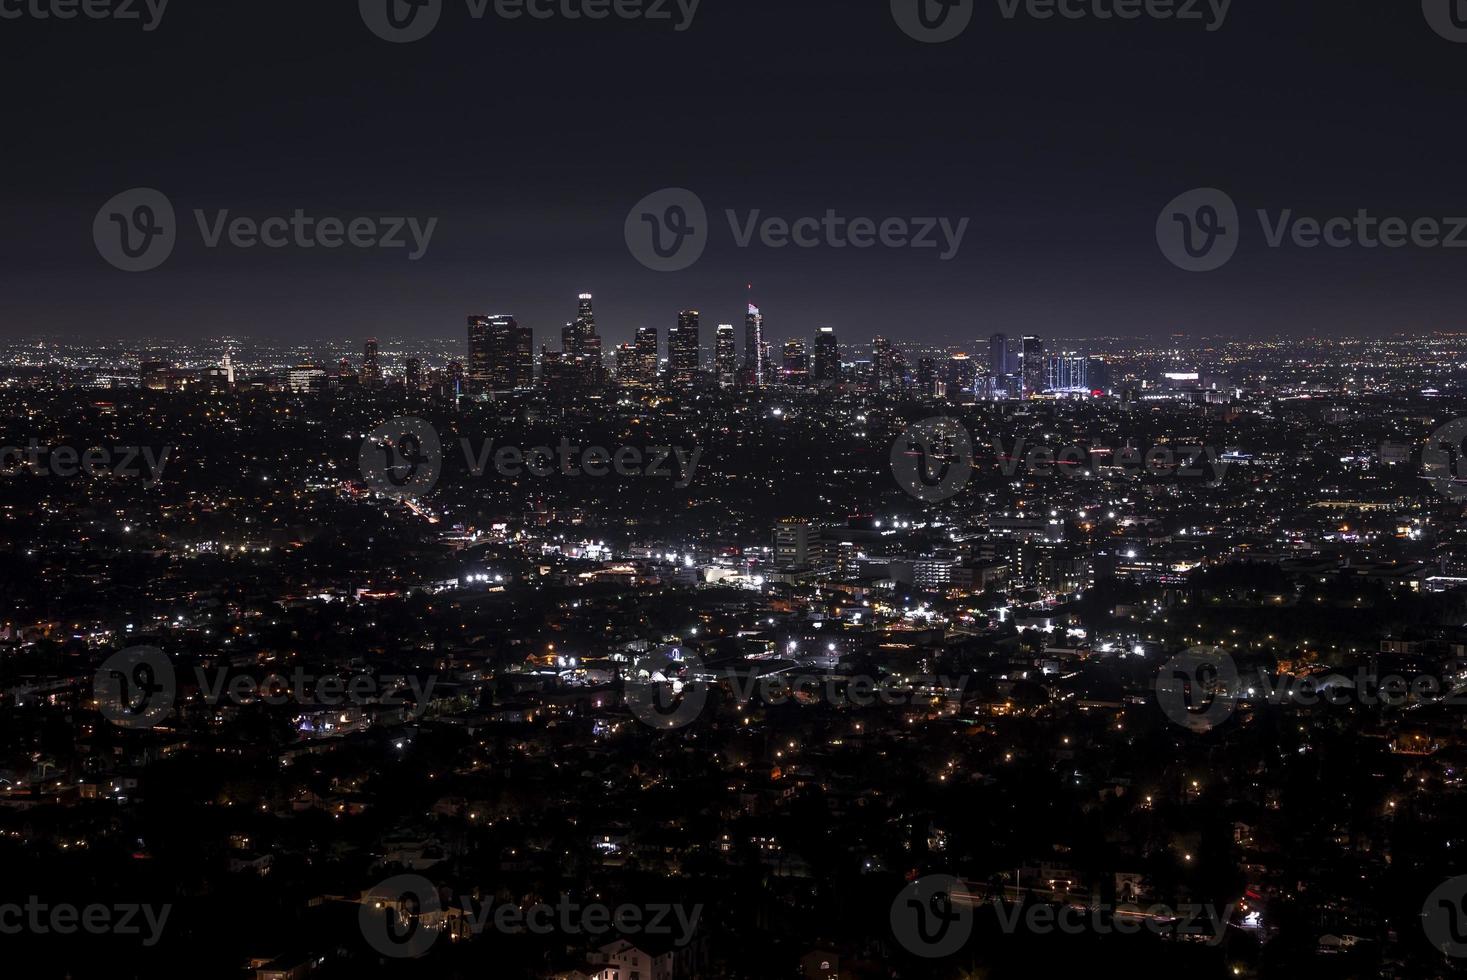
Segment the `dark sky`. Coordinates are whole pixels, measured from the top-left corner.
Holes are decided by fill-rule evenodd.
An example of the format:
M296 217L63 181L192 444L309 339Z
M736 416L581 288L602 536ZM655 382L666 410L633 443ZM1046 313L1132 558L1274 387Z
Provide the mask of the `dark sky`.
M1467 100L1467 46L1437 36L1417 1L1236 0L1215 33L1199 22L1004 19L997 0L978 2L967 32L947 44L919 44L897 29L887 0L703 0L688 31L666 22L471 19L464 0L448 0L436 31L416 44L388 45L366 29L355 0L172 0L156 31L119 21L0 19L4 141L0 172L0 336L47 334L324 337L460 335L468 312L513 312L545 341L574 313L576 292L594 290L604 337L616 344L642 324L668 329L684 306L703 310L706 340L717 321L741 323L744 285L752 279L772 337L807 336L827 322L851 342L882 333L899 340L965 343L994 331L1075 337L1100 334L1359 335L1460 329L1467 290L1467 249L1266 249L1253 209L1407 217L1467 215L1462 109ZM409 263L403 250L205 249L191 213L195 207L263 218L302 208L314 216L407 215L440 220L426 257ZM783 216L948 217L972 222L956 259L940 262L935 250L736 247L723 211ZM1197 275L1170 265L1155 242L1156 217L1173 196L1202 185L1226 189L1244 214L1241 247L1223 270ZM651 272L625 246L622 222L642 196L672 185L694 189L711 212L711 241L700 261L682 273ZM179 245L163 267L127 274L104 263L92 241L92 220L107 199L134 186L161 189L179 211Z

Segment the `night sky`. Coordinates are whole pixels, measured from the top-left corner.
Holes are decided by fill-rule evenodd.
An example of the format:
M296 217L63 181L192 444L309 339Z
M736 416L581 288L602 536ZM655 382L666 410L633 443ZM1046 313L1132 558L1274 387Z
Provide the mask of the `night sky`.
M464 0L448 0L436 31L415 44L388 44L367 31L355 0L172 0L154 32L135 21L0 19L5 140L0 157L0 335L360 337L461 336L466 314L512 312L545 343L574 315L577 292L593 290L607 345L628 340L637 325L671 328L681 307L703 311L705 347L717 322L741 323L746 282L753 282L770 338L808 337L823 323L853 343L881 333L899 341L965 344L996 331L1075 337L1095 335L1380 335L1462 329L1467 286L1467 249L1265 248L1254 209L1407 218L1467 215L1462 107L1467 104L1467 46L1434 33L1417 1L1234 0L1219 31L1198 22L1004 19L997 0L978 2L967 31L948 44L920 44L897 28L887 0L703 0L685 32L670 22L471 19ZM205 249L192 209L247 215L406 215L440 219L426 257L410 263L404 250ZM971 221L957 258L941 262L935 249L737 248L724 209L775 216L946 217ZM1245 216L1238 255L1218 272L1186 273L1163 258L1153 231L1164 204L1185 190L1210 186L1227 190ZM145 274L117 271L97 254L92 221L105 200L134 186L160 189L179 211L179 245L164 266ZM638 199L665 186L695 190L713 221L703 258L684 272L658 273L639 265L623 239L623 222Z

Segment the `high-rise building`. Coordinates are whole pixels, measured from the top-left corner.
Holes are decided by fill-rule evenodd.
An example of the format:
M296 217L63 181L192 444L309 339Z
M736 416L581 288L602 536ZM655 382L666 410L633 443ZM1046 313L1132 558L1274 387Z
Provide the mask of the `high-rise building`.
M378 359L378 341L374 338L367 340L364 349L364 359L362 373L362 385L372 388L380 387L382 383L382 374Z
M969 403L973 400L976 386L978 368L974 360L965 353L960 352L952 354L948 359L945 367L947 398L960 403Z
M490 318L489 327L490 368L490 382L492 390L502 392L533 387L533 331L528 327L521 327L513 316L501 315Z
M604 380L601 337L597 334L592 293L584 292L578 296L578 311L575 320L565 326L562 331L561 367L567 381L585 385L597 384Z
M887 340L881 336L873 338L872 377L872 387L878 390L892 390L901 388L905 365L905 357Z
M1108 394L1112 389L1112 380L1110 363L1104 358L1099 356L1091 356L1089 360L1087 381L1092 391L1097 391Z
M994 378L1001 378L1009 373L1009 357L1008 340L1005 334L997 333L990 337L989 344L989 374Z
M1085 355L1061 354L1047 357L1045 386L1047 390L1075 394L1088 393L1091 387L1089 376L1090 359Z
M639 327L636 332L635 344L638 364L636 374L636 381L641 384L650 385L656 382L659 362L658 343L658 330L654 327Z
M462 394L465 373L463 364L456 360L450 360L445 368L446 390L442 393L446 397L456 399Z
M937 380L936 362L932 357L924 356L919 359L916 376L917 382L917 396L923 398L932 398L936 396Z
M319 393L324 389L327 377L325 365L317 362L302 362L287 370L287 389L293 393Z
M405 369L405 387L408 392L413 393L420 391L422 387L422 363L420 359L415 357L411 357L406 360Z
M490 316L469 316L467 321L468 341L468 357L465 378L470 390L487 390L491 383L491 363L492 359L490 333Z
M533 331L528 327L521 327L510 314L471 316L468 321L469 351L468 386L472 393L504 392L532 387L533 383Z
M784 344L782 374L784 383L788 385L803 386L809 382L809 363L804 342L797 339L791 339Z
M1043 342L1038 336L1026 336L1022 338L1021 357L1021 370L1023 393L1024 397L1035 397L1042 392L1044 384L1044 371L1045 363Z
M813 376L815 383L823 385L832 385L840 382L840 365L839 350L834 327L825 326L818 329L814 343L814 355Z
M744 358L743 370L745 383L756 386L765 384L763 369L766 358L764 354L765 344L763 337L763 318L760 308L750 302L747 309L745 325Z
M614 367L617 382L621 384L641 384L641 368L640 357L637 347L633 344L624 343L614 348Z
M807 520L796 518L783 518L773 529L772 546L775 565L780 568L803 567L824 564L825 543L822 539L821 529Z
M698 310L680 311L677 325L669 334L669 382L677 386L690 386L697 380L700 364L700 348L699 344L700 316Z
M730 386L735 383L737 368L737 361L735 341L735 330L733 324L719 324L716 332L714 365L718 383L723 386Z

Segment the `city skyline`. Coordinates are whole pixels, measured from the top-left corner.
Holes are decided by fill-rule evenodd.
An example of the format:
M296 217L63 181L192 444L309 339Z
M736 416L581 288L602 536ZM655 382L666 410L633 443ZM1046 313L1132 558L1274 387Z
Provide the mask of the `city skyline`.
M962 333L1311 335L1460 330L1463 289L1453 248L1270 247L1265 240L1281 217L1447 218L1466 209L1449 174L1463 147L1451 119L1461 86L1460 46L1442 40L1412 3L1340 13L1338 6L1311 1L1263 14L1235 5L1218 31L1176 23L1006 19L984 8L961 38L936 46L905 37L883 4L865 10L823 0L790 9L702 5L688 30L629 22L466 22L411 45L387 45L364 27L354 10L291 9L289 33L252 9L224 4L207 14L176 3L156 31L125 34L120 25L17 20L8 34L26 45L0 66L0 80L35 93L12 119L16 144L49 147L45 162L10 158L0 199L10 233L0 237L0 333L125 335L435 335L469 310L510 309L539 331L563 322L558 283L591 283L610 311L603 335L620 344L637 325L664 324L664 310L703 309L714 322L739 322L741 287L751 279L782 324L834 323L855 339L891 332L895 322L916 342L949 342ZM393 215L439 220L426 254L413 262L404 249L207 247L205 232L237 218L258 222L301 209L315 218ZM821 218L832 209L846 220L933 217L971 221L961 249L947 262L933 249L767 246L759 230L745 247L737 241L753 220ZM1171 199L1205 186L1226 191L1249 227L1227 267L1201 275L1176 268L1157 247L1155 224ZM157 188L178 212L179 241L168 263L147 273L122 273L100 257L89 230L106 201L130 188ZM637 202L662 188L690 188L706 206L712 234L701 260L679 273L651 272L628 250L623 227ZM483 87L472 67L484 57L540 84L488 104L497 125L465 127L453 100ZM64 64L90 92L122 70L150 93L152 108L112 118L82 102L54 73ZM246 79L212 72L203 51L233 41L276 55L277 71ZM595 86L541 71L561 56L623 83ZM1377 39L1369 54L1390 71L1341 72L1361 36ZM768 68L749 75L730 51L761 50ZM207 113L177 78L209 78ZM830 111L826 92L850 91L862 111ZM909 95L890 84L896 76L923 80ZM669 86L669 65L698 64ZM91 149L101 144L114 163L99 169Z

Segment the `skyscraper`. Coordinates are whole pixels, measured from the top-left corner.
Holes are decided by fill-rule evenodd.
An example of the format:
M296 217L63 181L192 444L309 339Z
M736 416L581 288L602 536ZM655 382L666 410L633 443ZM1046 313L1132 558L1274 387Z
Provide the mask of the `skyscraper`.
M635 346L637 354L637 365L635 376L637 383L648 385L654 384L657 378L659 361L658 342L658 330L654 327L638 327L635 337Z
M473 394L529 388L533 385L533 336L530 328L520 326L511 314L471 316L468 321L469 351L468 386Z
M802 386L809 382L809 369L808 358L804 342L797 339L791 339L784 344L782 373L784 383L789 385Z
M898 369L898 352L888 340L881 336L873 338L872 385L876 390L889 390L900 387L900 373Z
M604 380L604 363L602 359L602 343L596 328L592 293L584 292L578 296L578 312L575 320L565 326L562 331L562 369L570 381L581 384L597 384Z
M1038 336L1026 336L1022 338L1021 371L1024 398L1034 397L1042 393L1044 385L1045 363L1043 342Z
M669 335L669 381L678 386L690 386L696 381L700 365L699 331L700 315L698 311L680 311L677 325Z
M835 330L832 326L819 327L814 344L814 379L817 384L828 385L840 383L840 367L839 350Z
M641 384L640 357L637 348L634 344L621 344L614 349L614 358L616 381L621 384Z
M919 359L917 370L917 396L923 398L931 398L935 396L937 379L936 362L932 357L924 356Z
M730 386L735 383L737 368L735 330L733 324L719 324L716 333L714 364L718 383L723 386Z
M411 357L406 360L405 371L405 388L410 393L416 393L422 389L422 363L420 359L415 357Z
M361 377L363 386L373 388L380 387L382 383L382 374L378 359L378 341L373 338L367 340L365 346L363 367Z
M965 353L959 352L949 356L946 367L946 375L947 397L954 402L963 403L971 403L974 397L978 368L974 360Z
M989 373L993 378L1000 379L1009 373L1009 363L1008 340L1005 334L997 333L991 336L989 343Z
M487 390L491 382L491 365L490 316L469 316L467 321L468 339L468 359L464 378L470 391Z
M490 379L493 391L508 391L533 387L533 336L530 328L519 326L513 316L504 315L491 318L489 324L490 352Z
M744 360L743 370L745 383L756 386L764 384L763 364L764 360L763 318L759 308L750 302L747 309L745 325Z

